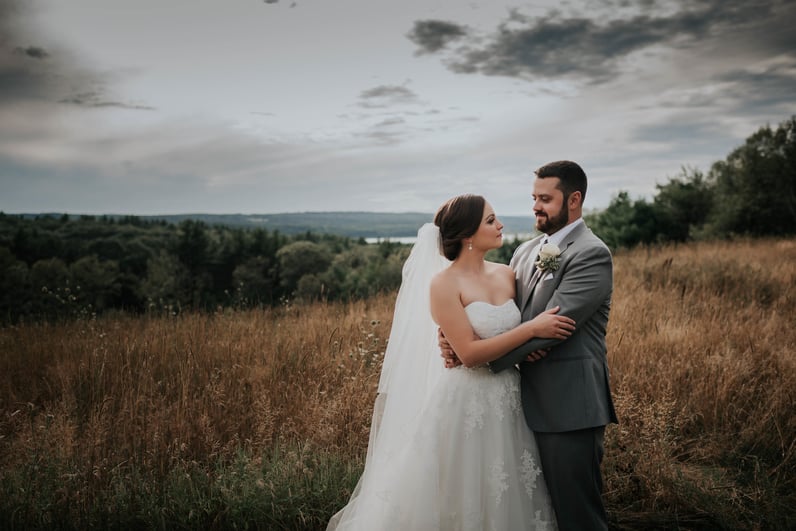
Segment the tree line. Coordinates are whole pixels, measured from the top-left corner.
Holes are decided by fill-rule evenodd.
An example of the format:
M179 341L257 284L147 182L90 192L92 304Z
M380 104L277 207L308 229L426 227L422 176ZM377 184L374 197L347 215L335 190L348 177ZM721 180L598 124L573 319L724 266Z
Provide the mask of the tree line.
M160 312L177 313L187 310L215 310L219 308L283 304L295 299L340 299L366 297L383 290L394 290L400 283L402 265L409 251L409 246L387 241L377 244L335 235L307 233L288 236L276 231L209 225L201 221L187 220L174 224L163 221L144 221L136 217L81 216L77 218L45 216L28 218L0 213L0 320L11 323L21 318L51 318L92 315L114 309L136 312Z
M40 216L32 218L0 213L0 321L87 316L111 310L175 314L187 310L215 311L220 308L239 308L290 303L295 300L342 300L367 297L382 291L396 290L400 284L402 267L411 247L387 240L377 244L342 236L311 233L288 235L275 231L216 225L189 219L176 224L131 216L119 218L104 216ZM715 162L707 174L689 168L658 187L653 200L632 200L626 192L619 192L604 211L586 216L589 226L613 249L653 243L729 237L736 235L773 236L793 235L796 228L796 116L775 128L762 127L723 161ZM490 253L487 258L507 264L519 241L515 240Z
M590 226L611 248L628 247L644 244L725 238L741 235L756 236L789 236L796 233L796 116L792 116L774 129L769 126L763 127L746 139L745 143L731 152L725 160L714 163L707 173L695 169L683 168L679 175L656 187L656 193L652 201L631 199L626 191L618 193L605 210L586 217Z

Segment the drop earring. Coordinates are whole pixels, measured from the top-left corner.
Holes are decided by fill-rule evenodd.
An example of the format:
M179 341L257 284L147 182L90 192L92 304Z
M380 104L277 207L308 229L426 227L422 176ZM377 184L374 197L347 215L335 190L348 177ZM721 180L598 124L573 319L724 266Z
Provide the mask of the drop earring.
M468 242L468 250L471 251L472 251L473 247L472 245L472 241Z

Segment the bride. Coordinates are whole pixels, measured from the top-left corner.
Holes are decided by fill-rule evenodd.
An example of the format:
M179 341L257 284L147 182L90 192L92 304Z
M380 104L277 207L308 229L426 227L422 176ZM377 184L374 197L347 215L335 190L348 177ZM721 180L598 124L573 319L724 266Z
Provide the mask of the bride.
M557 528L540 466L535 441L522 416L518 372L508 370L493 375L485 365L533 337L566 339L574 328L574 320L556 315L557 307L521 324L520 312L514 302L515 288L514 274L508 266L485 261L485 252L502 246L502 225L484 197L468 194L452 198L439 209L433 223L424 225L405 264L374 409L365 468L348 504L331 518L326 531L363 530L536 530ZM465 365L445 370L439 357L437 325Z

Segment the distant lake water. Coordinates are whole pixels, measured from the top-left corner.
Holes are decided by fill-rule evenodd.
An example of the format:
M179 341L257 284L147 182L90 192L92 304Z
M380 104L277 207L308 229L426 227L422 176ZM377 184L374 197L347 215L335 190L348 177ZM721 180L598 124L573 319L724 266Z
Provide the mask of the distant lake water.
M410 244L414 244L416 240L416 236L407 236L405 237L373 237L365 238L365 241L370 244L377 244L385 241L389 241L395 243ZM529 239L535 235L528 233L519 233L517 234L504 234L504 242L510 242L516 239L523 241Z
M410 236L406 237L373 237L365 238L365 241L370 244L376 244L380 243L384 241L389 241L395 243L410 244L414 244L416 240L416 236Z

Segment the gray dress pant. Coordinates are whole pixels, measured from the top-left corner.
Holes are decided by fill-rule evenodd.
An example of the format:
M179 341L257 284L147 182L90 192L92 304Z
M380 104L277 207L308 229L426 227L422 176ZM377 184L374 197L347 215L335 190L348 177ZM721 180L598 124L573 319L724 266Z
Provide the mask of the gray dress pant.
M535 432L543 471L557 519L559 531L577 531L608 530L607 519L602 498L603 483L600 468L604 452L603 442L605 427L599 426L594 428L558 433Z

